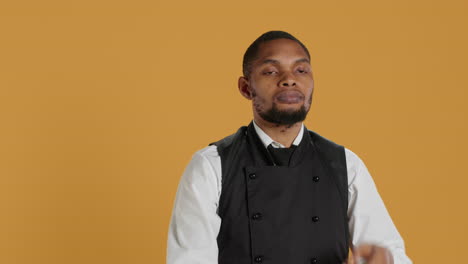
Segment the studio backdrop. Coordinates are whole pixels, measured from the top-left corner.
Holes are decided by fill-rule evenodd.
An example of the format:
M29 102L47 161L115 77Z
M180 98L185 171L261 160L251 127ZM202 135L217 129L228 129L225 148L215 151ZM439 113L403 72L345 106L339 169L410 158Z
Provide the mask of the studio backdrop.
M455 0L329 1L138 1L35 1L27 0L0 2L0 264L88 264L165 263L167 231L178 182L194 152L248 124L252 117L251 104L238 93L237 86L244 51L255 38L268 30L284 30L294 35L309 47L315 80L315 91L311 110L305 123L308 128L352 150L364 160L395 223L406 243L407 253L415 263L462 263L465 259L468 216L466 206L468 127L467 116L468 2Z

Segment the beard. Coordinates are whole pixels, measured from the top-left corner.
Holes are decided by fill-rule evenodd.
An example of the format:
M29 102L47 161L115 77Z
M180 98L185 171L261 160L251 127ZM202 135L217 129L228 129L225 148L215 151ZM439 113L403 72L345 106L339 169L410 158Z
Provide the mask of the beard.
M298 122L304 121L307 115L308 111L303 104L299 109L290 111L282 111L278 109L276 104L274 103L272 107L266 111L262 112L258 112L261 118L268 122L280 125L292 125Z
M308 103L309 107L307 109L303 103L299 109L295 110L282 110L278 109L277 104L273 102L272 107L264 111L259 103L254 101L254 106L256 110L260 117L266 121L279 125L292 125L298 122L304 121L307 115L309 110L312 103L312 95L311 93L308 99ZM258 99L255 93L253 93L254 99Z

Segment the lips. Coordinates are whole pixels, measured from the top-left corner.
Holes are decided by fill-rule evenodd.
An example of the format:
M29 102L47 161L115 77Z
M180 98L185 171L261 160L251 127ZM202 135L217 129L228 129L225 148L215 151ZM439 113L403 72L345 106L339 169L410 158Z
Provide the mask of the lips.
M279 102L279 103L292 104L298 103L304 100L304 95L301 93L297 91L282 91L275 96L275 100Z

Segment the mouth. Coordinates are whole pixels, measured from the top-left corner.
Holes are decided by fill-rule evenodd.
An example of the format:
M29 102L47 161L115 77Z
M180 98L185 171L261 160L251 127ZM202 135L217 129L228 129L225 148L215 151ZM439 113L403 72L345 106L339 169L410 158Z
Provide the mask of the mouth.
M276 101L283 104L296 104L301 102L304 101L304 97L305 98L303 94L297 91L289 90L285 91L283 91L274 96L275 101Z

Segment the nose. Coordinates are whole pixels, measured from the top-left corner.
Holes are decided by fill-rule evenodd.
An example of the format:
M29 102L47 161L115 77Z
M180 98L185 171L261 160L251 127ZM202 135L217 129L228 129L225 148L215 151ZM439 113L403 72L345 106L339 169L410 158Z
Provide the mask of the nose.
M281 79L279 85L281 87L292 87L296 86L296 82L293 75L291 74L285 73Z

